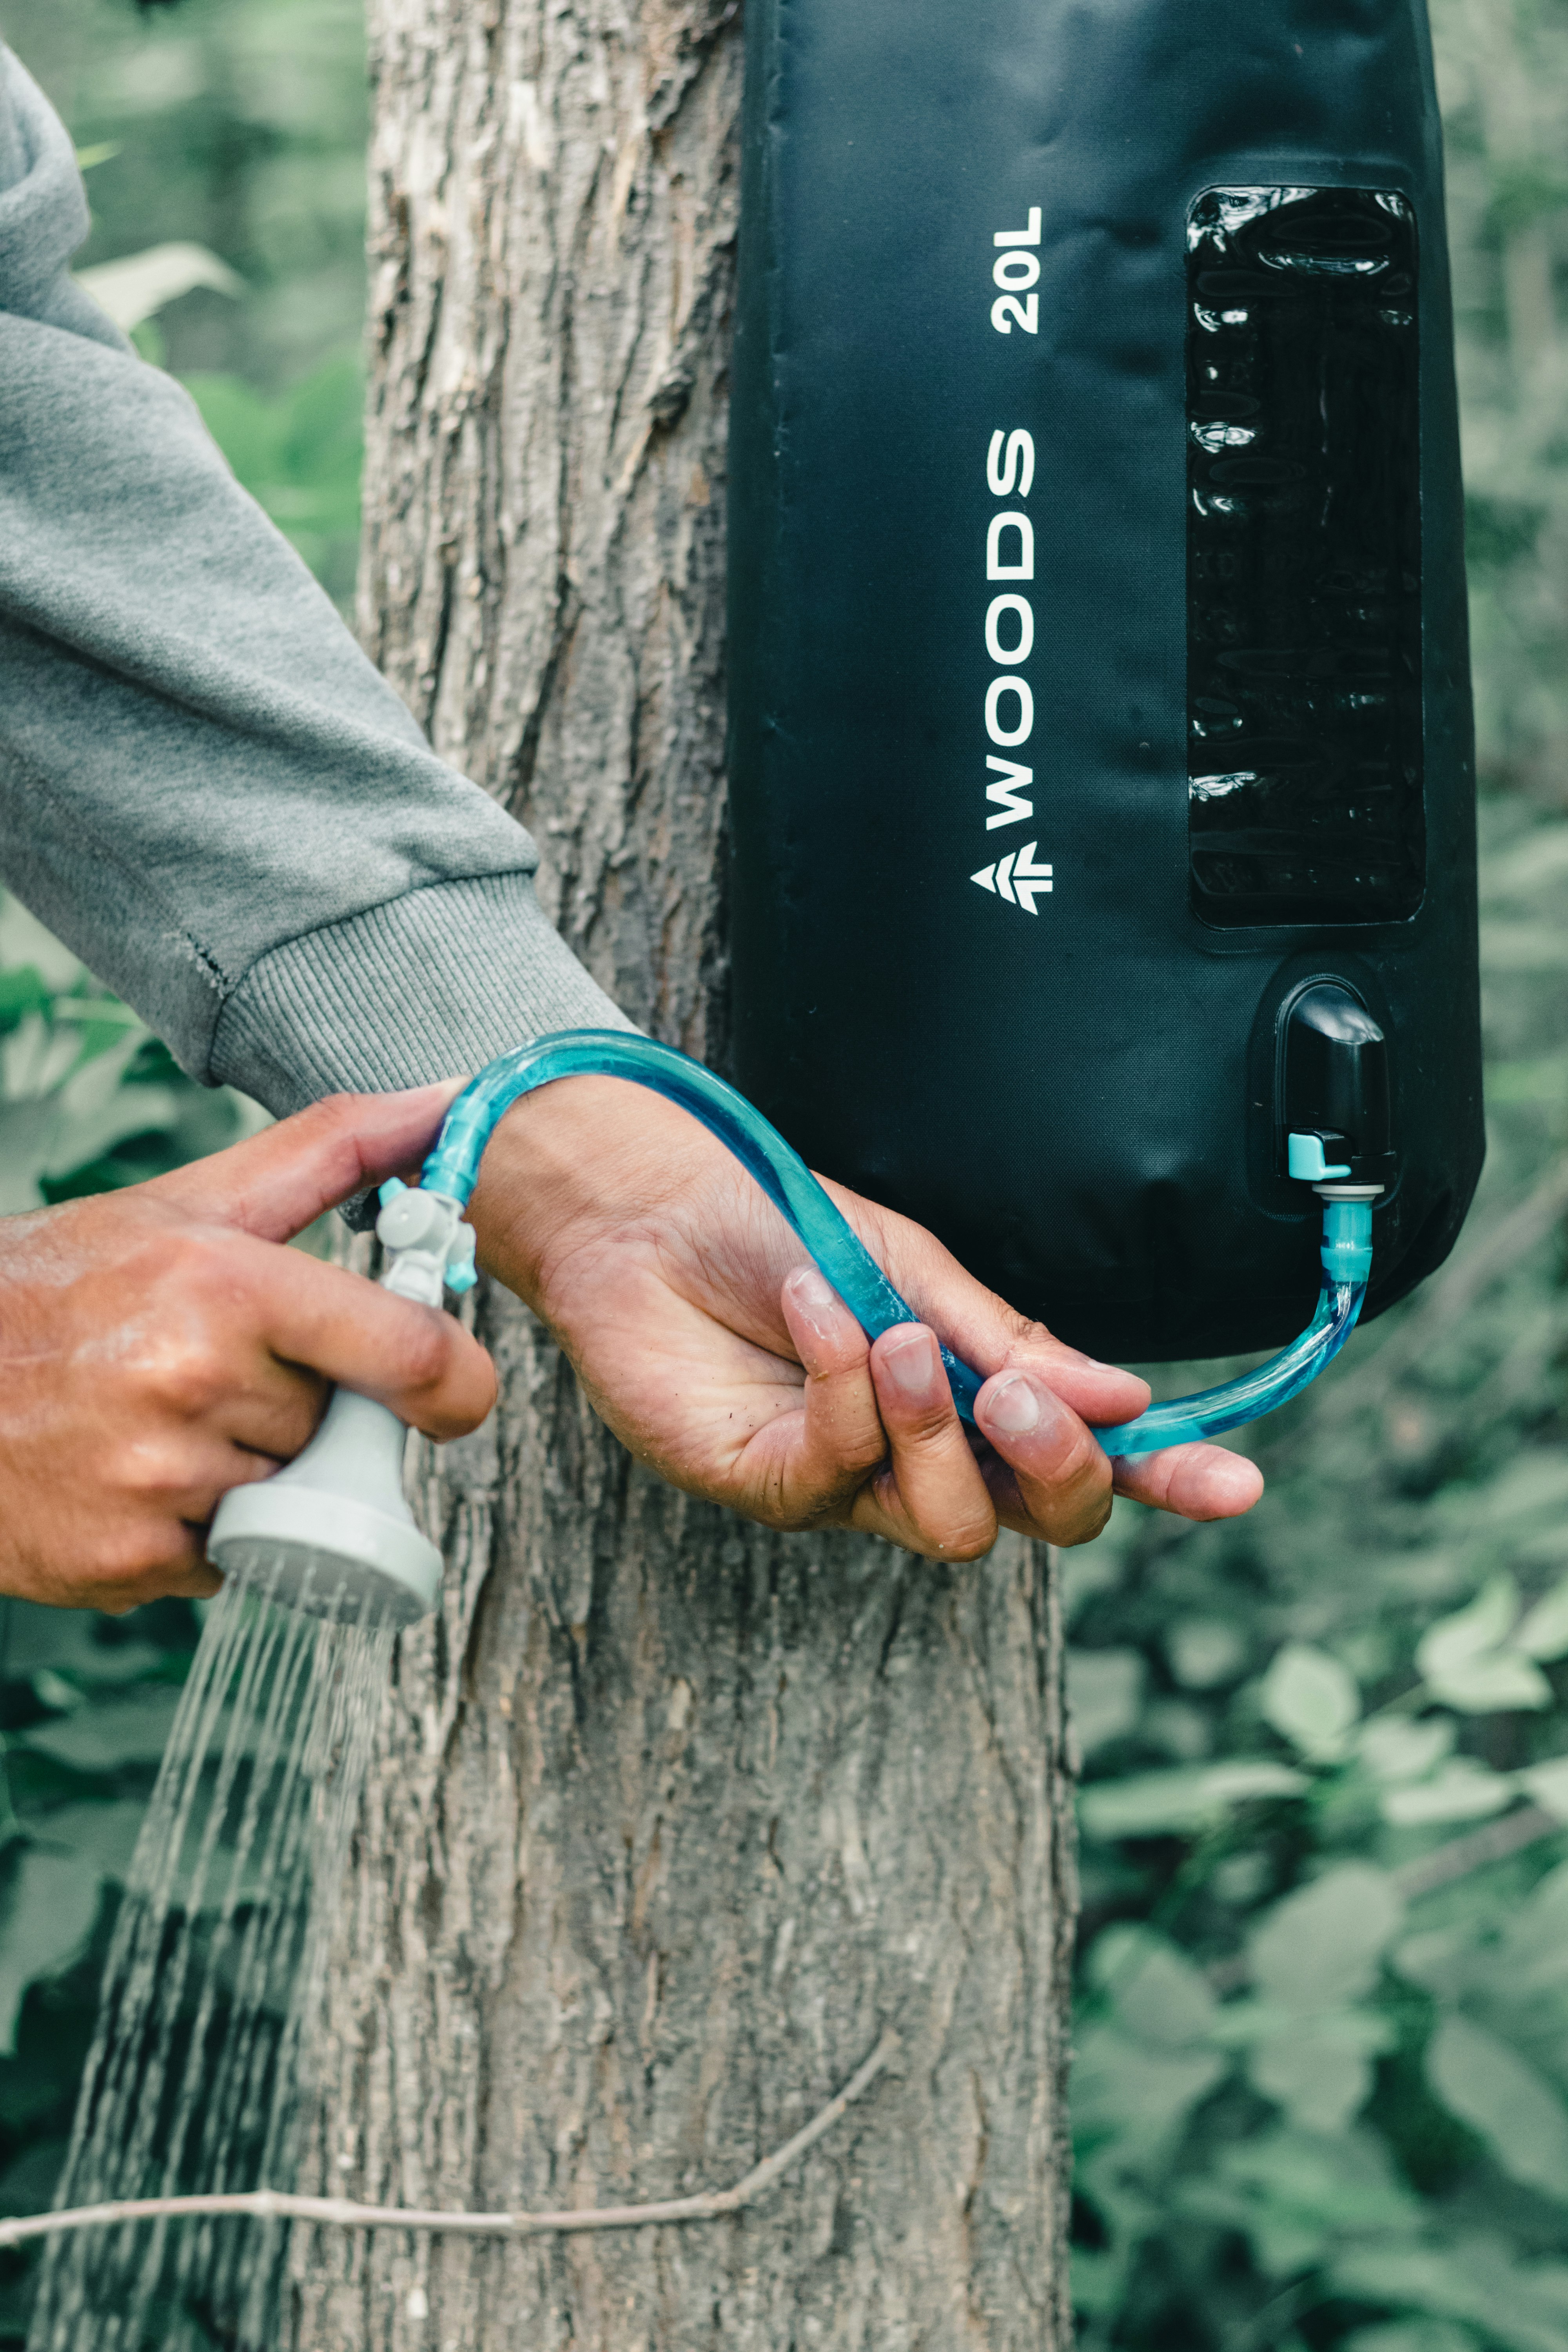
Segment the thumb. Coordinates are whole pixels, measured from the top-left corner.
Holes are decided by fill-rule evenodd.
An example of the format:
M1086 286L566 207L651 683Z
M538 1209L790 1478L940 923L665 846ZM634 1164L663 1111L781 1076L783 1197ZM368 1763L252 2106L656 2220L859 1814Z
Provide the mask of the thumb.
M456 1078L394 1095L333 1096L233 1147L148 1183L146 1190L188 1215L279 1242L290 1239L326 1210L418 1162L432 1147L447 1108L467 1080Z

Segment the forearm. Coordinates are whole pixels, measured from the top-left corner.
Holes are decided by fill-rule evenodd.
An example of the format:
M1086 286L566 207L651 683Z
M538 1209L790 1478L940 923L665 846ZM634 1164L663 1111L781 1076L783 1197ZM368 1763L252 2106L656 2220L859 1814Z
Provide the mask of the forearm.
M284 1114L328 1093L395 1089L476 1070L501 1053L556 1029L631 1026L567 948L537 903L529 877L504 875L430 887L293 940L258 961L226 999L214 1033L209 1073Z

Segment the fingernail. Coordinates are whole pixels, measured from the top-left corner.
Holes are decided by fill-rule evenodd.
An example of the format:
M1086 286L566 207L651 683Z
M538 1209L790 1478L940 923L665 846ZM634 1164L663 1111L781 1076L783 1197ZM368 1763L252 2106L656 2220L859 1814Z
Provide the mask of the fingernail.
M838 1304L837 1296L816 1266L802 1266L786 1277L786 1286L792 1301L804 1320L816 1336L826 1340L837 1337L836 1324Z
M1023 1374L1005 1375L992 1391L986 1401L984 1417L987 1424L1005 1433L1023 1434L1037 1429L1043 1415L1040 1398L1030 1381Z
M897 1386L910 1396L928 1392L938 1367L935 1349L929 1334L913 1333L886 1349L880 1360Z

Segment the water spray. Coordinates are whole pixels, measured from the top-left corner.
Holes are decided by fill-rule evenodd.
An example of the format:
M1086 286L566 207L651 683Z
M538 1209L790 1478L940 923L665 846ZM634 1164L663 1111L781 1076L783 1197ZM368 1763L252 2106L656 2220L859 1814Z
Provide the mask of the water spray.
M491 1062L455 1099L416 1186L384 1185L376 1230L388 1261L380 1281L395 1295L436 1306L473 1287L475 1235L464 1218L485 1149L503 1114L521 1097L562 1077L614 1076L650 1088L694 1116L736 1157L783 1215L869 1339L917 1317L796 1151L736 1088L675 1048L616 1030L550 1034ZM1343 992L1323 988L1302 996L1285 1065L1287 1099L1304 1118L1287 1138L1291 1172L1322 1197L1321 1281L1315 1314L1298 1339L1263 1365L1207 1391L1154 1405L1132 1422L1094 1431L1106 1454L1122 1458L1220 1434L1268 1413L1304 1390L1342 1349L1359 1318L1371 1270L1373 1204L1384 1189L1382 1181L1356 1181L1363 1164L1385 1164L1387 1098L1381 1032ZM402 1488L405 1426L383 1404L339 1389L315 1439L275 1477L230 1491L216 1516L208 1555L222 1573L264 1586L271 1598L311 1614L410 1624L437 1607L442 1555L416 1526ZM983 1378L944 1346L941 1356L959 1416L971 1426ZM1323 1123L1304 1121L1315 1106Z

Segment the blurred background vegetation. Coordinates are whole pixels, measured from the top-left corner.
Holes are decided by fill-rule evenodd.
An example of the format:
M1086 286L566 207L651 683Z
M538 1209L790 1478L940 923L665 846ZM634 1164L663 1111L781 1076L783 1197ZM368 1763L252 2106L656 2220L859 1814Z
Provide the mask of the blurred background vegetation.
M1362 1335L1315 1392L1251 1437L1270 1480L1264 1504L1237 1527L1190 1530L1120 1504L1108 1536L1067 1561L1075 1730L1084 1763L1076 2272L1084 2346L1112 2352L1568 2352L1568 0L1434 0L1449 161L1478 691L1490 1156L1478 1205L1455 1259L1418 1297ZM185 381L237 472L341 601L351 595L356 530L364 100L359 0L0 0L0 27L63 111L87 163L96 221L82 270L153 362ZM6 1603L0 1633L0 2211L47 2202L68 2122L114 1900L198 1622L176 1603L116 1621ZM254 1113L188 1085L146 1033L14 905L0 914L0 1209L125 1182L229 1139ZM25 2341L28 2268L0 2269L0 2345ZM217 2343L192 2313L184 2344Z
M86 280L152 361L166 366L189 387L238 476L342 602L352 596L358 530L366 100L361 0L0 0L0 30L68 123L86 170L94 228L78 261Z

